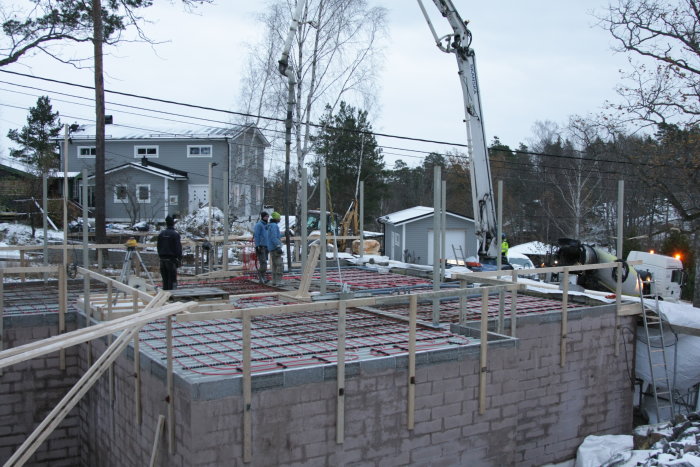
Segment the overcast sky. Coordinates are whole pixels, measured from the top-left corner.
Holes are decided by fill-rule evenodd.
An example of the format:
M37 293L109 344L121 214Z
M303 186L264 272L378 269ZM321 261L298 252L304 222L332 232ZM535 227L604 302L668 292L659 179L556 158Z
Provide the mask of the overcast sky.
M470 21L478 68L487 138L490 143L494 136L514 148L530 139L534 122L549 120L565 125L569 115L599 112L605 100L615 99L614 86L619 82L619 69L626 66L625 56L612 52L609 34L597 26L591 12L605 7L607 0L546 0L487 2L453 0L462 17ZM255 42L263 31L255 20L255 13L266 3L220 0L215 4L198 8L195 14L184 12L176 3L160 2L143 12L152 22L144 27L151 38L165 42L152 48L144 44L122 44L106 58L106 89L237 111L240 72L246 61L246 43ZM384 68L380 75L378 106L370 117L377 132L457 143L466 143L461 91L454 56L439 52L415 0L368 0L371 5L383 5L389 12L389 37L384 43ZM77 98L58 95L55 91L92 98L92 92L0 73L0 154L7 154L7 130L24 125L28 108L36 103L38 95L49 94L64 123L87 123L95 117L92 108L62 101L80 102ZM92 70L78 70L44 57L34 57L2 69L92 86ZM408 150L447 151L450 147L382 138L380 144L400 149L385 149L385 158L390 166L397 157L414 166L425 156ZM146 111L134 110L131 116L108 104L106 113L114 115L115 122L148 128L174 124L142 116ZM429 0L424 0L439 35L452 31ZM226 122L231 117L211 112L190 111L170 106L167 111L185 113ZM157 104L107 95L107 100L148 108L166 108ZM272 159L282 159L282 148L269 152ZM29 85L40 89L21 88L9 83Z

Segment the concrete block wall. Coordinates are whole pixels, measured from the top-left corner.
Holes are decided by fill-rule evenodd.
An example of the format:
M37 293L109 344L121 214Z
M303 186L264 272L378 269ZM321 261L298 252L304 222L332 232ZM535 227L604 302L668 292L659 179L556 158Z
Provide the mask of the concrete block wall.
M489 344L487 383L487 410L482 414L478 413L479 345L417 355L415 430L407 430L407 356L350 362L346 368L344 443L336 443L336 368L330 365L253 376L253 465L540 465L570 458L588 433L629 433L632 422L632 399L627 362L634 362L630 333L620 334L620 355L614 355L614 305L570 311L566 364L559 366L561 314L553 313L518 319L518 339L501 339ZM114 401L109 398L109 380L106 373L80 404L74 431L80 445L78 466L132 466L148 464L159 414L166 414L164 359L141 350L143 423L137 424L134 413L133 349L128 348L115 364ZM167 454L167 429L161 439L158 466L199 466L242 465L243 409L240 378L175 374L176 453ZM107 345L105 339L93 343L94 356L100 354ZM81 346L77 364L85 369L85 346ZM634 317L624 317L621 325L634 328Z
M0 464L4 464L35 428L65 395L79 378L78 353L76 348L66 349L66 370L60 369L58 352L34 359L3 369L0 378ZM30 466L73 466L79 464L80 456L79 433L81 422L78 411L74 409L40 447L25 465ZM58 316L55 312L30 315L4 317L4 327L3 338L6 348L14 347L56 335L58 328ZM66 318L67 331L75 328L75 313L67 313Z
M110 398L110 380L108 372L103 375L79 405L80 416L83 421L79 437L84 448L81 452L80 465L87 467L115 467L148 465L154 443L159 414L167 415L166 391L166 377L164 362L156 362L141 352L141 423L137 421L133 346L129 346L115 362L113 398ZM174 455L168 456L167 433L167 422L159 441L158 466L188 466L190 435L190 396L189 386L176 377L175 391L176 427L175 431L178 449ZM93 360L107 348L107 338L93 341ZM87 367L86 352L82 349L80 355L81 372Z

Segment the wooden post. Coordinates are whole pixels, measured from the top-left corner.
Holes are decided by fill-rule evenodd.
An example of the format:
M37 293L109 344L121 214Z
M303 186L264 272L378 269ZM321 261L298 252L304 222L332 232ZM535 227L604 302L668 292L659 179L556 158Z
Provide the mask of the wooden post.
M136 332L133 339L134 361L134 378L135 386L134 390L135 402L135 419L137 425L141 425L142 421L141 394L141 378L140 357L139 336L139 332Z
M229 187L229 169L228 167L223 172L223 191L222 191L224 207L224 221L222 253L223 271L229 271L229 260L228 256L229 250L228 244L229 240L230 228L229 212L230 208L229 203L230 192Z
M563 270L562 295L562 310L561 331L560 354L560 366L564 368L566 359L566 347L568 327L568 301L569 279L569 267L564 267Z
M4 334L4 274L0 269L0 353L4 348L4 342L3 338ZM2 369L0 369L0 377L2 374Z
M112 297L113 293L113 287L111 282L107 282L107 318L110 323L112 321L113 305ZM114 367L111 363L109 368L108 373L109 395L110 401L113 405L115 399L114 384L115 386L114 373ZM113 338L111 333L107 336L108 346L112 344Z
M308 179L307 168L303 168L301 175L301 199L302 203L301 210L301 219L296 222L301 228L301 245L302 253L301 257L302 267L302 271L305 270L307 258L308 258L308 228L307 224L308 214L308 186Z
M617 209L618 213L617 224L617 236L616 253L619 260L624 260L623 256L624 212L624 180L618 180L618 194ZM615 326L614 339L615 356L619 356L619 335L620 319L619 315L621 307L622 283L622 262L617 268L616 301L616 308L614 322ZM643 291L639 290L640 296Z
M65 314L67 310L67 284L66 263L58 267L59 295L59 310L58 331L59 335L65 333ZM61 349L59 352L59 365L61 370L65 370L66 366L65 349ZM66 250L64 248L64 255Z
M160 444L160 440L164 425L165 421L165 416L160 413L156 426L156 431L154 437L154 441L150 458L149 467L155 467L157 461L158 453L158 449Z
M479 412L482 416L485 412L486 406L486 387L487 365L488 337L488 289L482 289L481 302L480 342L480 368L479 391Z
M434 207L433 230L433 291L439 291L440 287L440 241L441 237L440 228L440 223L441 181L441 167L435 164L434 171L434 186L433 195ZM436 327L439 323L439 317L440 313L439 306L439 298L432 298L432 322Z
M327 243L327 220L326 213L327 209L326 204L327 204L326 171L326 166L322 165L320 168L319 184L320 188L319 192L320 200L320 221L319 219L320 237L319 263L320 269L320 294L326 294L326 273L327 263L326 259Z
M243 346L242 350L243 366L243 398L244 405L243 410L244 414L243 425L243 463L249 463L252 459L252 418L251 407L252 403L251 358L251 319L249 314L245 313L242 317L242 330Z
M463 327L466 323L466 313L467 299L465 294L461 294L459 298L459 325ZM463 280L460 280L460 288L462 289L466 288L467 282Z
M19 250L20 258L20 267L26 267L25 252L25 251L21 249ZM20 274L20 281L23 283L27 282L26 281L26 276L24 272L23 272L21 273Z
M337 435L336 440L337 444L342 444L344 441L344 419L345 363L345 350L346 328L346 310L347 306L345 301L341 300L339 303L338 315L337 368L337 418L336 431Z
M511 318L511 337L516 337L517 308L517 289L514 289L511 293L511 314L510 312ZM518 276L516 270L511 270L512 280L513 284L518 282Z
M104 261L103 256L103 249L101 248L97 248L98 270L101 273L103 273L103 265Z
M415 424L415 403L416 381L416 340L417 318L417 295L410 295L409 300L409 340L408 344L409 348L408 361L408 389L407 428L413 431Z
M364 181L360 181L359 188L359 231L360 240L359 255L362 266L362 262L364 255L364 193Z
M172 329L172 316L168 316L166 319L167 373L167 386L168 422L168 446L169 454L173 455L175 451L175 416L174 407L173 362Z

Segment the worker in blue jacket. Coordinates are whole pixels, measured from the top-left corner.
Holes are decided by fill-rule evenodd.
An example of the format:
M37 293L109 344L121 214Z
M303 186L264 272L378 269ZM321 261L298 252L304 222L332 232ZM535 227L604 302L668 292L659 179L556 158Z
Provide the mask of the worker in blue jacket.
M255 224L254 231L254 243L258 266L258 274L260 283L264 284L268 282L266 277L268 256L268 238L269 234L268 229L268 222L269 214L263 210L260 214L260 220Z
M270 252L270 256L272 265L272 286L282 286L283 267L281 234L278 225L282 216L277 212L273 212L271 216L271 221L269 225L268 236L268 248Z

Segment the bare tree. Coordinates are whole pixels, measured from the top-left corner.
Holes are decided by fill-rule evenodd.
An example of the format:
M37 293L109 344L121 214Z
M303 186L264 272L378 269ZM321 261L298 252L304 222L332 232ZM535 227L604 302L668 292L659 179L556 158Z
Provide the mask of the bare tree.
M694 250L700 251L700 187L698 176L700 165L700 147L697 143L700 124L700 3L696 0L619 0L609 6L605 16L601 17L602 24L617 42L619 51L629 54L631 71L625 75L626 84L618 89L623 102L612 108L618 111L614 116L621 122L641 127L656 126L660 133L658 144L648 145L641 153L627 154L630 161L635 163L640 177L650 186L662 192L694 236ZM700 261L697 261L695 272L694 306L700 307Z
M326 105L333 111L341 100L354 103L366 109L370 108L374 98L376 72L380 69L378 61L381 53L379 42L385 30L386 10L378 7L369 8L366 0L307 0L290 56L290 61L297 83L295 100L294 139L298 175L305 164L306 158L312 149L313 122L317 121ZM251 49L250 63L243 81L242 94L247 113L284 115L287 101L287 80L280 77L277 67L283 45L296 4L294 0L273 3L260 19L266 30L263 41ZM300 204L300 191L297 191L297 205Z

